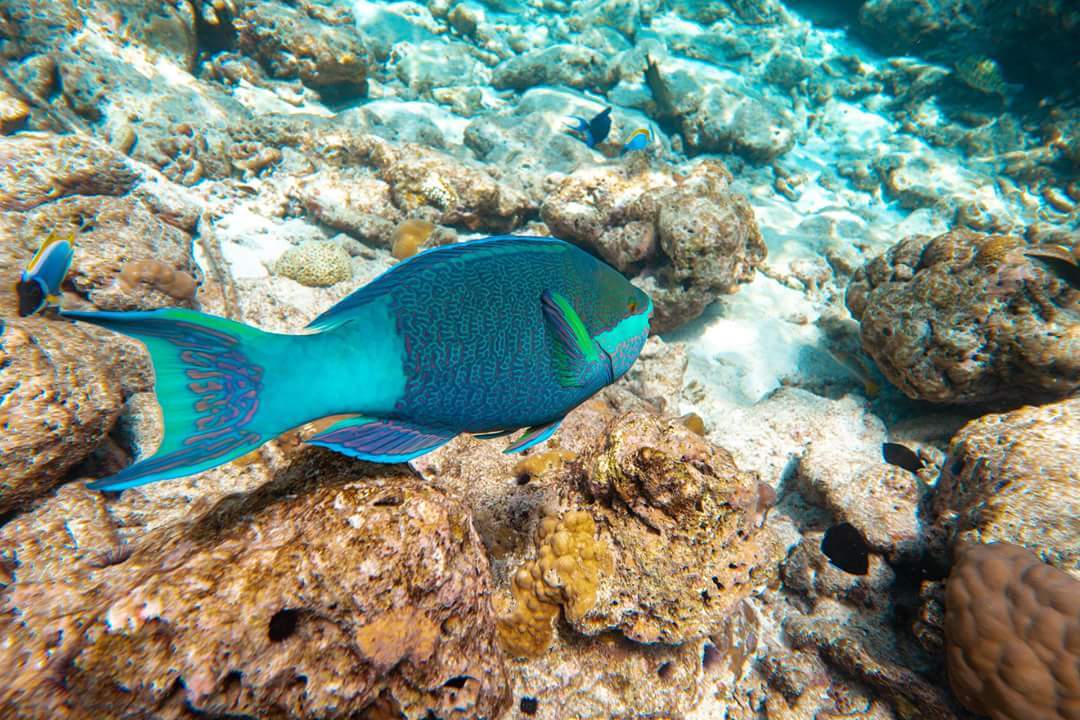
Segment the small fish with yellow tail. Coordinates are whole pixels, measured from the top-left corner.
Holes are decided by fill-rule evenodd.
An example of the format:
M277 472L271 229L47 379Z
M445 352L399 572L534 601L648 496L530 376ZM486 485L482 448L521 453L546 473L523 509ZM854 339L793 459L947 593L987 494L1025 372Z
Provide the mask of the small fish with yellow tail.
M60 238L50 232L22 273L15 287L18 299L18 313L22 318L39 312L47 306L59 306L61 297L61 284L66 276L73 258L73 238Z
M646 128L639 128L632 133L624 144L622 151L624 153L635 151L640 151L646 149L652 140L651 132Z

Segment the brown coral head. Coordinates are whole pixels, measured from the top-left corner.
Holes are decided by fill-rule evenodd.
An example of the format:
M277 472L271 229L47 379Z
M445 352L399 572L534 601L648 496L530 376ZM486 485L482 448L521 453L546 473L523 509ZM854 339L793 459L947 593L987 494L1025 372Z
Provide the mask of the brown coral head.
M961 545L956 551L957 560L947 582L945 628L947 660L950 683L960 701L972 711L990 715L993 720L1075 720L1080 703L1080 581L1059 569L1044 563L1025 548L1007 543Z
M143 283L148 284L178 300L187 300L192 298L196 291L198 283L189 273L174 269L166 263L152 259L133 260L125 264L120 273L119 280L121 287L130 292Z
M392 253L395 258L402 260L416 254L437 228L433 223L417 219L408 219L399 224L394 231L392 246Z

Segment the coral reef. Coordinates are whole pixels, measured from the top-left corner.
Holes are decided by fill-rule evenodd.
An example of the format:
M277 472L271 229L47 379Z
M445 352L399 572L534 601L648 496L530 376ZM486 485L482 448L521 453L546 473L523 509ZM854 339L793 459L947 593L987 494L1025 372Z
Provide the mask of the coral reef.
M0 706L5 713L36 708L28 717L53 717L64 705L73 718L119 713L145 718L182 705L199 712L285 717L353 717L379 702L411 718L429 714L449 718L496 717L507 703L507 682L489 603L490 581L481 546L464 509L436 489L392 469L373 476L362 464L310 450L296 456L275 481L251 493L224 499L206 513L165 523L133 540L123 554L94 554L116 545L109 532L111 509L101 496L75 487L42 510L44 517L10 522L0 532L6 557L15 561L14 579L0 594L6 636L15 640L0 650L16 675L0 692ZM86 546L68 551L63 519L73 511L84 521L72 529ZM48 563L49 556L73 553L66 563Z
M1080 698L1080 651L1075 642L1080 633L1080 579L1043 563L1029 551L1006 542L985 545L967 544L958 548L956 562L947 582L945 626L949 681L955 693L967 708L996 720L1018 720L1037 717L1049 720L1067 720L1074 717Z
M352 278L352 268L349 255L340 245L322 241L308 241L296 247L285 251L274 265L274 272L309 287L326 287Z
M1012 236L984 235L965 230L956 230L936 237L916 236L903 240L856 272L847 291L846 304L859 322L863 348L891 381L912 398L943 402L1016 404L1038 398L1063 397L1080 387L1080 292L1054 271L1025 255L1026 241Z
M708 443L676 420L662 420L645 413L629 413L611 423L591 451L585 451L579 465L585 470L580 480L587 496L591 498L601 538L610 545L613 558L613 577L602 579L599 604L582 618L566 618L573 627L590 634L613 628L640 642L678 643L707 635L740 599L769 578L777 559L775 541L767 530L758 530L764 515L758 481L753 475L740 471L727 452Z
M571 511L561 519L549 516L539 522L536 539L537 558L523 566L513 575L512 590L517 606L513 614L499 621L500 635L504 645L511 652L524 655L539 655L549 647L553 634L552 622L561 605L568 622L578 621L595 605L600 573L610 572L611 558L606 546L595 538L596 524L587 511Z
M69 195L122 195L131 189L139 176L123 156L107 146L81 136L59 136L22 133L16 136L0 138L0 210L24 211Z
M352 20L346 13L339 18L327 17L332 11L314 4L299 9L272 2L247 3L235 22L238 44L242 51L258 59L274 77L299 79L312 88L347 96L362 96L367 90L366 77L370 61L366 50L350 28L343 27Z
M102 442L120 413L123 401L117 376L97 350L97 341L82 330L71 325L32 319L5 319L0 328L0 425L0 454L3 458L4 470L0 477L0 514L30 503L62 481L66 472Z
M651 325L656 332L667 332L700 315L708 304L722 294L734 293L740 283L748 282L767 251L748 201L730 190L731 176L723 165L712 160L696 164L686 176L627 166L595 168L574 173L561 182L540 208L543 220L555 235L582 244L628 275L640 275L640 285L652 296L656 307Z
M409 219L398 225L394 231L391 251L394 257L400 260L410 257L420 251L432 235L436 228L434 224L423 220Z
M149 283L176 300L190 300L194 297L197 286L196 280L188 273L181 271L176 271L168 265L157 260L149 259L131 261L124 266L120 274L119 282L128 290L133 290L141 283Z
M941 552L959 542L978 543L1005 542L1023 546L1045 561L1080 578L1080 470L1076 461L1080 450L1080 399L1073 398L1046 405L1027 407L1009 413L986 415L964 426L953 438L932 499L935 536Z

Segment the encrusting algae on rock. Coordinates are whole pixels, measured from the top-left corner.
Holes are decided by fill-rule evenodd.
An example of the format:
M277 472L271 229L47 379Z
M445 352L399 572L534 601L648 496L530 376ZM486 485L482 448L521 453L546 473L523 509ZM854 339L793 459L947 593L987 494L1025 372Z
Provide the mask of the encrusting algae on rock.
M392 244L392 255L399 260L403 260L419 252L437 228L433 223L417 219L408 219L399 224L395 229Z
M553 636L552 622L561 607L570 621L581 619L595 604L602 572L610 572L611 557L606 545L595 537L596 523L588 512L576 510L567 513L561 520L553 516L543 517L537 530L537 558L523 566L513 575L512 592L518 607L509 617L499 619L499 633L505 647L517 655L534 656L542 653L550 646Z

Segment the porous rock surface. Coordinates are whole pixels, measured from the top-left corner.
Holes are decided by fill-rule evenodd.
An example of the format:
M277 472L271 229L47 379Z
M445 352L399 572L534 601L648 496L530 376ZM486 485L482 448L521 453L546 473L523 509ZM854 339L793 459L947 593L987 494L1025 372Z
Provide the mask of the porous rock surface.
M131 539L127 550L116 552L108 503L102 495L71 485L51 510L17 518L0 531L0 547L8 578L0 597L0 658L14 674L0 691L0 715L21 711L23 717L54 717L65 707L65 717L173 717L188 712L287 718L350 718L382 711L390 716L460 718L495 717L506 707L508 685L490 606L490 577L484 552L465 509L440 491L396 469L374 468L311 448L299 454L275 480L253 492L225 497L205 514L183 516ZM81 507L76 528L65 529L72 502ZM73 555L64 563L45 562L56 553ZM70 543L72 532L86 547Z
M633 279L653 298L655 309L651 324L655 332L667 332L700 315L718 295L735 293L739 284L751 281L755 268L764 261L767 250L747 199L730 191L731 175L721 163L708 161L697 164L686 176L653 170L641 164L583 169L565 178L541 206L541 217L555 235L588 248Z
M847 306L860 324L861 343L889 380L910 397L937 402L1016 404L1038 398L1065 397L1080 387L1080 292L1048 266L1023 254L1028 243L1021 238L956 230L936 237L912 236L900 242L856 271L846 295Z
M1005 414L989 414L967 424L954 436L933 496L934 529L939 546L950 546L959 541L975 543L1009 542L1027 548L1043 560L1080 579L1080 401L1078 397L1051 404L1025 407Z
M72 324L35 319L5 319L0 322L0 514L28 503L61 482L66 471L89 454L107 434L120 413L123 403L119 379L106 360L100 357L98 342L89 334Z
M1047 564L1025 549L1005 542L985 545L967 544L958 548L956 561L947 583L945 627L949 681L955 693L967 707L994 720L1074 720L1080 716L1080 579Z

